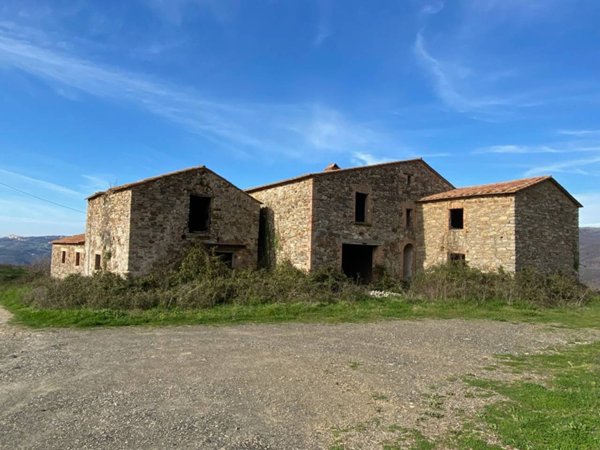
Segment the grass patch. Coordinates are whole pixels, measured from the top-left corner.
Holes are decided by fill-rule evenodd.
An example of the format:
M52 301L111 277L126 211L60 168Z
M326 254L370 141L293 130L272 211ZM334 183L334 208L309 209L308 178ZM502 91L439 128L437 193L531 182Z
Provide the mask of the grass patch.
M410 300L403 298L365 298L355 301L341 301L334 303L308 303L304 302L243 305L229 304L217 305L210 308L190 309L157 307L148 309L76 308L38 308L24 303L23 298L32 288L27 286L5 286L0 289L0 303L14 315L13 322L33 327L81 327L147 325L151 326L250 323L313 322L325 323L364 322L395 319L483 319L516 322L543 323L572 328L600 328L600 299L595 299L586 306L576 307L545 308L519 304L507 305L501 302L482 303L467 300L463 301L430 302Z
M505 446L512 448L541 449L600 449L600 354L600 343L586 345L581 345L555 353L523 357L512 357L504 356L502 363L512 369L516 368L527 373L539 373L548 378L546 383L538 383L521 381L509 383L483 379L466 379L471 385L503 396L506 400L487 406L481 415L481 419L485 426L499 438ZM454 448L497 448L488 444L467 428L454 436L450 441Z

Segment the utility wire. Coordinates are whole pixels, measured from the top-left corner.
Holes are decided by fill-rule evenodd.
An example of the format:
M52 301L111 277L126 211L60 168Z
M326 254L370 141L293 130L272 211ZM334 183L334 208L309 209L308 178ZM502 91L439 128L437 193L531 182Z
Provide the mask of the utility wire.
M85 211L84 211L67 206L35 195L19 189L4 183L0 182L0 185L4 186L22 194L29 196L48 203L64 208L77 212L85 214Z

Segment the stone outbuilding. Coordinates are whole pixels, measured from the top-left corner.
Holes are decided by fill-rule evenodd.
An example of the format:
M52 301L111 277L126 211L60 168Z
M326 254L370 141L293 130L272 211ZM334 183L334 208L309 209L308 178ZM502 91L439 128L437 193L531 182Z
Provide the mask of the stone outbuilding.
M393 275L409 279L421 264L417 259L417 244L422 241L422 221L416 204L422 197L452 189L452 185L422 159L415 159L340 170L334 163L322 171L246 190L264 204L262 241L263 257L271 266L287 259L297 268L308 271L328 266L338 267L351 276L368 282L378 270L385 270Z
M422 198L419 203L420 214L423 218L423 233L418 252L425 268L451 260L465 260L470 266L488 271L502 268L510 272L531 268L541 272L577 273L578 269L579 253L579 237L578 210L582 205L551 177L542 176L513 181L455 189Z
M52 246L51 259L51 276L58 278L63 278L70 274L84 274L85 260L85 234L80 234L72 236L66 237L51 242Z
M55 262L53 257L53 275L64 276L69 273L81 273L87 276L101 270L123 275L143 275L177 255L190 244L201 243L210 248L229 265L234 268L253 268L257 266L260 202L255 199L206 167L202 166L184 170L112 188L104 192L97 193L88 198L87 216L84 249L85 256L82 268L76 267L68 261L60 270L54 268ZM64 244L54 243L53 253L61 251L59 246Z

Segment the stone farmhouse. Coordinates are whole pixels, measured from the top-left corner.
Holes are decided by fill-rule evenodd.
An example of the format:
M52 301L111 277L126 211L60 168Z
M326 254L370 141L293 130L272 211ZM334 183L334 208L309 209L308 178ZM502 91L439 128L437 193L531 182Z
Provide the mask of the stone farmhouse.
M486 271L502 269L513 272L529 267L545 272L576 273L578 268L578 208L583 206L555 180L548 176L457 189L421 158L346 169L331 164L322 172L308 174L243 191L205 167L193 168L112 188L88 197L86 233L53 241L51 275L61 277L74 273L90 275L98 271L108 271L123 275L143 275L171 260L189 245L202 242L233 268L271 267L286 261L305 272L331 265L364 282L386 272L410 281L417 271L450 260L459 260Z

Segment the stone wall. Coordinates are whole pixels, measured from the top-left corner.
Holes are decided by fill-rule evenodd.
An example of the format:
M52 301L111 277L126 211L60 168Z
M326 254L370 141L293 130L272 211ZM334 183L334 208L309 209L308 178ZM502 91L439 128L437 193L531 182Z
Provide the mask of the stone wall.
M268 260L265 264L269 266L285 261L290 261L295 267L307 271L311 269L311 232L313 180L309 178L293 183L282 185L250 193L254 197L264 204L263 217L263 225L265 229L262 245L266 248Z
M508 271L514 271L516 267L515 245L515 202L513 196L497 196L493 197L468 198L421 203L423 221L423 242L418 251L425 268L447 262L450 253L464 254L466 261L470 266L484 270L494 270L501 267ZM463 208L463 229L450 229L449 210L455 208Z
M370 166L354 169L330 172L325 175L315 177L314 184L312 263L313 268L332 265L341 269L342 259L342 244L365 244L375 246L373 266L381 267L398 276L403 275L403 250L410 243L417 249L422 241L422 221L416 206L416 201L422 197L452 189L451 185L435 173L422 161L416 160L401 163ZM365 223L355 223L355 192L367 193L367 219ZM412 224L407 228L406 209L412 209ZM419 262L415 256L412 261L413 267L418 268Z
M62 244L52 244L51 261L51 277L63 278L71 274L84 274L85 262L85 250L84 245ZM79 265L76 265L76 255L78 252L80 256ZM63 252L65 252L65 262L62 261Z
M88 200L85 246L86 260L84 273L91 276L95 271L96 254L101 256L101 269L126 276L129 272L130 216L131 202L131 191L124 190L116 192L110 191Z
M132 195L131 214L131 230L129 260L129 273L136 275L148 273L156 266L172 260L188 246L195 243L203 243L220 251L233 253L233 267L256 267L258 251L258 235L260 203L208 169L200 168L196 170L183 171L147 182L136 184L129 188ZM188 224L191 194L211 198L210 217L210 224L207 232L189 232Z
M556 272L573 273L578 271L579 258L578 247L579 243L578 214L578 207L550 179L520 192L516 196L516 226L517 230L516 263L517 271L529 267L544 272Z

